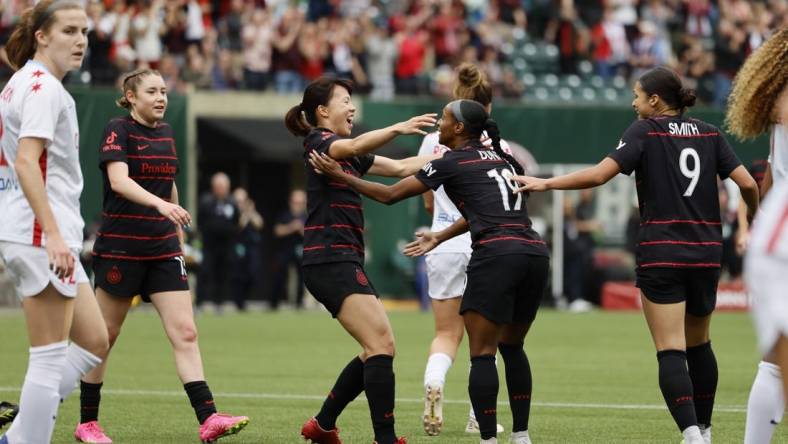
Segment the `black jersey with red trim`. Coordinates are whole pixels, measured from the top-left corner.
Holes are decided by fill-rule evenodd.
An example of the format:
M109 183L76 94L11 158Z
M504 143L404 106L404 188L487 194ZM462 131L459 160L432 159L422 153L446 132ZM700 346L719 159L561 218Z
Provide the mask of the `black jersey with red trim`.
M425 164L415 177L434 191L442 185L448 196L469 224L472 241L473 256L477 258L513 254L528 254L542 256L550 256L545 243L536 231L532 230L526 203L527 195L513 192L519 187L511 178L515 173L513 167L492 150L475 141L463 148L447 152L440 158Z
M334 181L314 172L307 159L311 151L328 154L330 145L341 138L329 130L315 127L304 139L304 154L307 179L307 218L304 229L303 265L350 261L364 264L364 221L361 195L347 185ZM374 163L374 154L365 155L338 160L344 171L357 177L363 176Z
M642 268L655 267L681 268L720 267L722 251L722 230L717 177L725 180L741 163L718 128L702 121L690 118L663 116L635 121L623 134L616 149L608 156L618 163L623 174L630 175L634 170L640 210L640 226L636 251L637 266Z
M102 222L93 251L94 255L107 258L137 260L155 260L171 258L182 254L175 224L159 214L157 210L129 201L113 191L110 184L106 166L110 162L123 162L127 164L129 177L149 192L167 201L171 199L175 176L178 171L178 161L172 129L169 124L161 122L154 128L144 126L128 116L110 121L105 128L100 147L99 161L103 179L103 197Z

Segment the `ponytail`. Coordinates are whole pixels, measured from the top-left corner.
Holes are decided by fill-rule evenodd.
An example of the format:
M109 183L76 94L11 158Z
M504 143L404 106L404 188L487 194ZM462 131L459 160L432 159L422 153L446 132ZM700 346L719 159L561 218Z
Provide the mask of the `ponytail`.
M306 120L303 110L302 104L299 104L291 108L287 113L285 117L285 125L292 134L299 137L305 137L313 127Z
M496 122L492 119L487 119L484 126L486 132L492 143L493 150L502 158L508 162L514 169L517 175L524 175L525 173L524 169L520 163L511 155L502 150L501 143L500 131Z
M33 7L26 9L21 16L5 47L10 65L15 69L20 69L28 60L33 58L37 49L36 31L41 30L47 32L55 21L55 13L60 10L69 9L84 9L80 2L74 1L42 0Z

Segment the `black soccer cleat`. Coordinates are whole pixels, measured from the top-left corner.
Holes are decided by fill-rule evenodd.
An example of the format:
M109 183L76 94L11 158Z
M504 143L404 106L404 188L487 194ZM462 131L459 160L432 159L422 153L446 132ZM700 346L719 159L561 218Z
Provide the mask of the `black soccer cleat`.
M19 406L10 402L2 401L0 404L0 428L4 427L6 424L11 423L19 412Z

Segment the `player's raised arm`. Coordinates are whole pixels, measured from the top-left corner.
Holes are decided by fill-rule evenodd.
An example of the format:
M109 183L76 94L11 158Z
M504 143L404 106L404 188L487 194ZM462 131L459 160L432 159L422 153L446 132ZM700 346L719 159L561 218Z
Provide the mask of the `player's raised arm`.
M567 190L593 188L604 184L621 171L619 164L608 156L595 166L578 171L565 175L544 179L527 176L513 176L514 180L524 186L518 188L517 192L535 192L551 190L555 189L560 190Z

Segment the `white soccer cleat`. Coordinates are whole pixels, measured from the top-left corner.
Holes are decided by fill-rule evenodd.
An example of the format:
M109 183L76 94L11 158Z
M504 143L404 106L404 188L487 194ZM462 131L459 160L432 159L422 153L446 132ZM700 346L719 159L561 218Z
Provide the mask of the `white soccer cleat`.
M532 444L527 429L526 431L516 432L511 434L510 440L510 444Z
M480 444L498 444L497 438L493 437L494 438L485 439L487 440L483 439L480 442Z
M442 401L443 395L441 386L426 386L425 401L423 420L424 429L427 435L432 436L438 436L441 431L443 423L442 408Z
M699 429L701 430L701 434L705 443L706 444L711 444L712 442L711 426Z
M467 423L465 430L466 433L479 433L479 429L478 422L474 417L470 416ZM504 428L501 424L497 424L496 429L497 433L504 433Z

